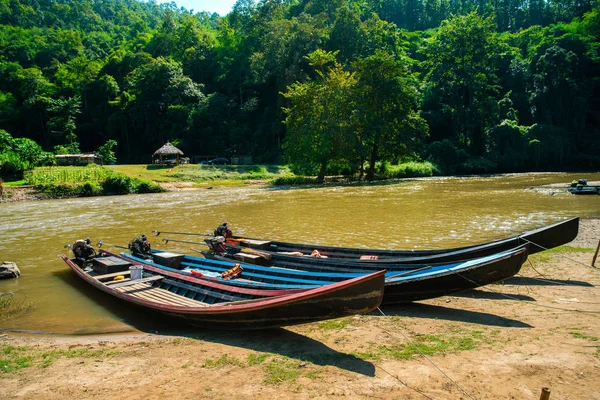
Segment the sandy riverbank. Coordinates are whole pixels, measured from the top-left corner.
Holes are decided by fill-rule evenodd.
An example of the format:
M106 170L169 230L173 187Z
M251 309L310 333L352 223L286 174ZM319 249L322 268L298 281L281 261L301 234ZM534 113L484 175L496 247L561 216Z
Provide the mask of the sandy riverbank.
M134 335L64 337L6 334L0 336L0 364L8 372L0 373L0 398L145 398L296 398L300 399L333 397L401 399L468 399L466 395L436 368L441 369L475 399L538 399L542 387L551 387L553 399L600 399L600 326L597 287L600 283L600 270L589 268L593 251L562 252L533 255L518 276L500 285L493 285L458 296L446 297L410 305L386 307L370 315L260 332L214 332L174 327L157 332L151 328ZM579 237L570 246L593 248L600 238L600 220L582 220ZM413 348L409 340L428 355L429 360Z

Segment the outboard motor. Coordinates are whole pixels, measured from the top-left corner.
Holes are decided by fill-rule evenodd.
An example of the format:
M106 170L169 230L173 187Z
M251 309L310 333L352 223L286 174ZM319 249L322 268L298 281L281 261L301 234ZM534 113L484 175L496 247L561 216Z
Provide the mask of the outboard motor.
M136 257L147 259L151 259L152 257L151 250L151 246L147 239L146 235L142 234L141 236L135 238L129 243L128 247L132 255Z
M209 248L211 250L218 253L224 253L226 250L225 242L225 238L222 236L215 236L217 237L208 238L204 240L207 245Z

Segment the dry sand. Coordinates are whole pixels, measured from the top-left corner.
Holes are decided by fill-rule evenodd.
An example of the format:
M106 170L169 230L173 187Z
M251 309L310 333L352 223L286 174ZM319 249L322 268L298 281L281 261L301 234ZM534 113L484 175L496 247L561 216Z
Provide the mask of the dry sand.
M526 263L518 276L498 285L493 285L460 295L421 302L417 304L386 307L370 315L260 332L218 332L172 329L158 334L151 330L127 336L57 337L5 334L0 337L0 360L16 359L8 353L30 356L30 366L10 373L0 373L0 398L51 399L89 398L110 399L284 398L475 399L539 399L542 386L551 388L551 399L600 399L600 299L597 287L600 283L600 270L589 267L594 252L576 251L535 255ZM600 220L582 220L579 238L570 246L594 248L600 239ZM413 350L411 343L427 344L428 357Z

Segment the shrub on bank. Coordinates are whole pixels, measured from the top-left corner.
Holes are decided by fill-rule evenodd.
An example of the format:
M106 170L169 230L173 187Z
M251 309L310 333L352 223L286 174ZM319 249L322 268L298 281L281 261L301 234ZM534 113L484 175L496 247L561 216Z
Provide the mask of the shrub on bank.
M78 190L79 196L84 197L88 197L99 196L103 194L103 190L99 182L86 182L86 183L80 186L78 186Z
M102 183L103 193L107 195L119 195L128 194L133 192L133 187L131 178L123 174L119 173L114 173L107 177Z
M434 172L434 167L432 163L428 162L407 162L392 166L388 166L386 173L384 174L384 178L397 178L420 177L426 177L433 176Z
M77 197L79 197L80 193L80 189L77 185L73 185L62 183L60 184L46 184L36 185L36 188L39 192L43 193L52 198Z
M279 186L286 185L314 184L317 183L316 178L312 177L300 176L290 175L292 176L286 176L277 178L269 182L273 185Z
M133 192L139 194L154 193L158 193L166 191L164 188L150 181L137 179L134 179Z

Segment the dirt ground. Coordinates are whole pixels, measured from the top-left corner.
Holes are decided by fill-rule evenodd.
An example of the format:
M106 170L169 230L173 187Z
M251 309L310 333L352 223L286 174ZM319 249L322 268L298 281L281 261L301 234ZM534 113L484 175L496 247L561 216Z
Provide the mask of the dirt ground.
M569 246L578 247L573 251L547 252L531 256L519 275L501 284L493 285L456 296L440 298L415 304L383 307L372 314L275 330L248 332L215 332L173 327L167 329L150 327L135 335L70 337L28 336L4 333L0 337L0 398L49 399L92 398L146 399L317 398L445 399L539 399L542 387L551 388L551 399L600 399L600 300L599 296L600 270L590 267L594 249L600 239L600 219L582 220L579 238Z

